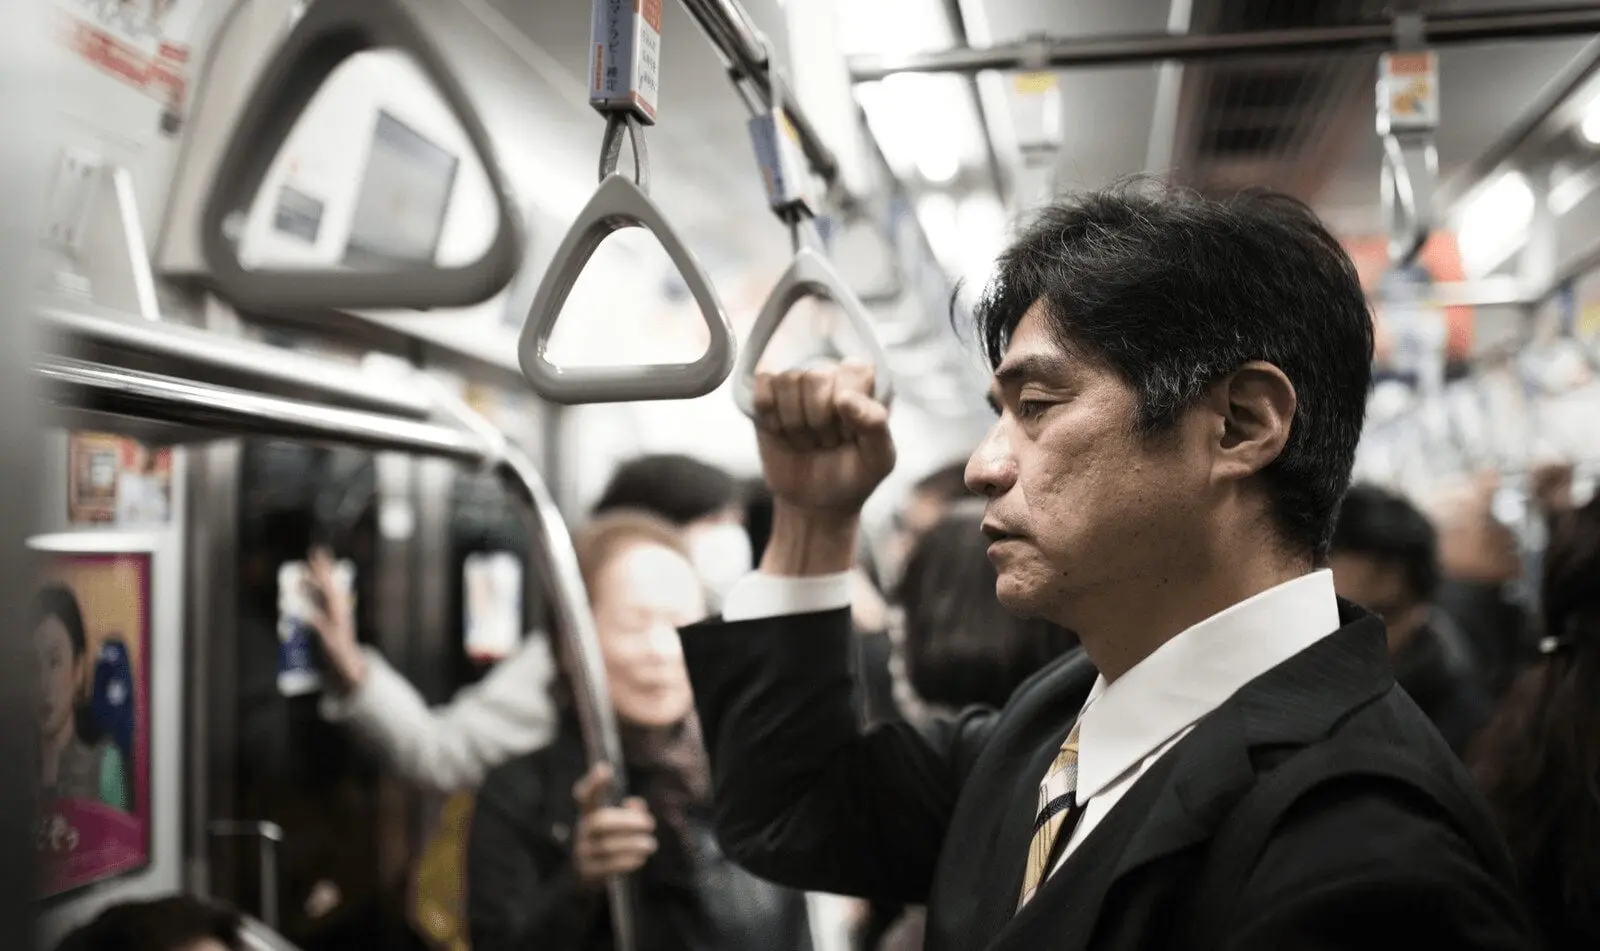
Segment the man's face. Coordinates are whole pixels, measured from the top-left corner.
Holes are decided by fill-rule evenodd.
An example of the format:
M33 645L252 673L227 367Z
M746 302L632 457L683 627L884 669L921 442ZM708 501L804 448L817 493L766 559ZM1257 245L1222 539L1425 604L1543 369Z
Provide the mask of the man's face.
M1367 609L1383 619L1387 627L1390 653L1399 652L1425 624L1429 613L1429 604L1413 594L1407 582L1403 566L1391 560L1360 553L1335 551L1331 554L1329 561L1338 595Z
M1078 629L1079 608L1089 598L1114 607L1118 597L1147 595L1184 571L1184 560L1202 550L1204 499L1210 489L1209 458L1204 430L1187 417L1172 433L1146 439L1138 431L1136 392L1115 371L1065 351L1052 335L1038 304L1022 318L995 376L990 395L1001 415L972 457L965 472L969 488L987 498L984 530L994 541L988 552L998 572L997 595L1006 609L1023 616L1044 618Z

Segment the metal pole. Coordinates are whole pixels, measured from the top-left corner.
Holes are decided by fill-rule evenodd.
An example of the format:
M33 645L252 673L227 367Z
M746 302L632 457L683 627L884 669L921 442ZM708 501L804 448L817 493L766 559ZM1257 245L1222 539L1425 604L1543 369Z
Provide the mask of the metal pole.
M46 399L61 407L120 417L182 425L220 436L248 435L327 442L367 448L429 455L489 466L523 506L539 548L555 599L557 628L566 649L565 663L577 695L578 716L591 760L609 762L621 777L623 770L622 750L595 628L570 534L548 489L531 460L459 400L438 399L438 408L460 425L455 427L341 408L55 356L37 357L34 369ZM608 883L613 921L622 937L618 948L633 947L635 931L634 888L631 876L618 876ZM264 879L272 880L272 891L263 884L263 920L273 926L277 905L275 853L262 854ZM236 834L237 824L213 826L212 834ZM169 353L168 361L180 362L181 354Z
M1180 61L1339 54L1393 50L1394 30L1388 21L1357 25L1256 31L1210 35L1139 34L1044 40L1044 68L1066 69ZM1429 17L1427 24L1430 46L1443 46L1600 33L1600 3L1547 9L1486 11ZM851 76L858 82L877 80L897 72L974 73L985 70L1019 70L1040 68L1037 41L1022 41L982 49L960 48L896 56L857 56L850 59Z
M112 368L72 359L46 356L35 360L35 377L39 379L46 399L67 408L124 417L189 426L208 433L326 441L372 449L426 454L480 463L486 451L480 439L443 426L320 405L120 368Z
M747 81L767 107L772 105L775 86L813 172L831 186L838 185L840 172L837 159L824 143L782 79L767 61L765 41L737 0L680 0L683 6L695 20L712 44L717 48L734 79Z

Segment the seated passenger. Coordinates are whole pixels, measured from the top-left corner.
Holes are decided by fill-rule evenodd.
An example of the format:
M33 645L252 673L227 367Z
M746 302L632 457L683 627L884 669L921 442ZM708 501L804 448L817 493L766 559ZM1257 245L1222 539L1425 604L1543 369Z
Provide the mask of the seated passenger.
M1555 515L1545 556L1540 600L1542 609L1540 661L1522 674L1482 735L1471 764L1511 849L1531 918L1549 951L1600 948L1600 780L1600 500L1599 496L1580 509Z
M1436 533L1428 518L1407 500L1372 486L1356 486L1346 493L1333 534L1330 563L1339 595L1372 611L1385 621L1396 680L1435 725L1457 755L1463 755L1492 712L1491 701L1479 685L1476 660L1469 642L1447 615L1433 608L1432 599L1440 580Z
M241 919L237 913L220 905L189 895L180 895L157 900L120 903L107 908L91 921L67 935L56 947L56 951L244 951L246 946L241 936Z
M477 951L600 949L613 945L604 884L614 875L638 872L640 948L757 949L784 951L810 946L804 896L756 879L721 856L711 828L710 780L676 628L704 615L705 607L684 542L668 523L645 514L618 512L598 516L575 540L601 641L613 706L621 728L628 784L638 794L613 808L604 804L611 773L604 767L589 769L576 721L568 716L554 744L493 771L479 791L469 848L467 888L472 947Z
M314 622L335 684L320 706L325 719L345 723L385 755L394 769L409 781L442 792L475 788L488 770L516 756L544 747L554 736L556 714L548 693L556 670L546 635L536 632L476 684L460 690L448 704L430 709L422 695L376 651L357 642L352 606L333 581L331 556L324 552L311 555L311 583L329 610ZM692 553L700 585L713 592L752 568L738 482L725 471L684 455L642 456L621 466L595 505L595 515L618 509L638 509L653 513L681 529Z

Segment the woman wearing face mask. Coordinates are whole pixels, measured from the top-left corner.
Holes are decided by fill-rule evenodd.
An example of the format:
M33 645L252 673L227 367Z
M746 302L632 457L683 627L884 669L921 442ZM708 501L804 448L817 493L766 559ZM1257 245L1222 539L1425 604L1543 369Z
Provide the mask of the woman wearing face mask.
M41 687L38 710L40 737L40 780L47 799L89 799L125 812L128 807L124 765L120 752L109 739L99 735L90 721L83 696L90 662L85 622L76 595L66 586L52 584L41 589L35 597L34 636Z
M640 948L647 949L768 949L784 951L809 947L804 897L754 878L720 855L710 825L710 780L676 628L703 616L705 608L687 546L670 524L644 513L613 510L595 519L576 539L580 566L590 595L614 709L620 726L628 781L636 796L614 807L603 805L611 774L603 768L588 769L575 718L565 714L555 743L494 770L479 791L468 853L468 901L474 951L606 949L613 945L604 884L612 875L637 873Z
M682 454L641 455L619 467L592 510L597 515L620 509L647 511L667 520L681 531L693 565L715 611L730 587L754 567L751 540L746 528L745 497L740 483L725 470Z
M475 788L488 770L516 756L545 747L554 737L557 716L548 693L556 670L545 635L535 633L477 683L462 690L447 704L431 709L417 690L374 649L359 643L350 600L335 582L332 554L319 550L310 557L310 578L316 597L327 609L309 622L320 639L332 683L319 706L324 719L345 724L385 756L391 768L413 784L444 793ZM679 528L691 553L698 581L713 600L752 568L749 539L743 527L743 500L738 482L726 471L683 455L651 455L636 458L619 468L593 510L596 516L622 509L646 511Z

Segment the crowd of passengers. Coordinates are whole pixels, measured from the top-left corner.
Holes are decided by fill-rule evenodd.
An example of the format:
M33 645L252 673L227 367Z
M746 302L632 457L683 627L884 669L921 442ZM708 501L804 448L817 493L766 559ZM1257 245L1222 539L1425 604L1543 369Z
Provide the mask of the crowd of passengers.
M760 562L771 503L763 489L686 455L640 457L620 469L574 540L601 642L633 797L606 806L607 769L588 769L567 683L545 633L531 632L520 649L443 707L432 707L376 650L362 644L327 551L313 552L313 580L329 609L318 625L335 685L323 700L322 714L362 735L404 779L433 791L475 794L462 833L461 927L474 951L594 951L612 946L605 881L615 873L637 873L645 948L810 949L805 896L755 878L721 855L711 825L710 778L676 630L704 616L731 581ZM1600 801L1580 779L1600 762L1596 631L1575 624L1543 629L1517 606L1522 562L1514 537L1491 513L1494 480L1484 479L1439 500L1433 516L1385 489L1357 485L1342 505L1330 560L1340 594L1384 618L1397 680L1481 781L1526 880L1529 902L1552 932L1582 937L1573 947L1600 947ZM920 725L972 705L1002 706L1020 683L1077 645L1070 630L1008 615L994 597L995 574L980 527L984 506L967 493L959 463L921 478L896 514L892 537L878 559L864 557L855 603L857 698L863 724L893 718ZM237 915L196 898L178 897L112 909L63 941L59 951L212 951L242 948ZM1600 500L1573 507L1570 467L1543 470L1538 498L1551 529L1541 594L1545 617L1574 615L1600 591ZM921 947L920 908L861 902L851 936L858 951L915 951Z
M1570 467L1541 469L1532 494L1548 540L1533 578L1515 535L1494 517L1494 476L1421 503L1347 480L1370 383L1372 326L1358 278L1337 243L1303 207L1267 196L1219 200L1115 190L1050 206L1005 255L977 320L996 379L997 427L970 461L927 474L903 500L891 543L854 554L847 629L839 571L750 573L757 565L850 564L826 519L846 523L894 464L885 408L871 401L870 368L757 378L763 464L774 496L688 456L646 456L622 466L574 537L620 734L629 797L614 802L607 768L588 767L561 645L537 630L480 682L435 708L357 630L357 613L333 580L333 552L313 552L311 579L326 610L316 623L333 680L319 713L361 737L410 783L458 797L421 863L435 867L429 939L433 947L482 951L601 951L614 945L608 880L632 876L641 951L813 948L808 895L751 873L758 866L797 887L875 895L853 906L853 940L861 951L935 948L1054 946L1043 936L1078 928L1078 947L1196 947L1422 948L1407 936L1449 934L1456 947L1600 948L1600 499L1576 499ZM1248 890L1259 902L1225 946L1168 932L1174 919L1206 921L1209 874L1188 894L1200 857L1174 848L1116 880L1082 871L1119 866L1140 840L1188 841L1213 774L1249 775L1275 751L1232 742L1235 728L1298 749L1413 754L1429 774L1395 773L1407 786L1362 785L1342 802L1328 790L1284 825L1300 836ZM1069 630L1001 608L1006 597L1055 597L1069 560L1096 585L1159 601L1194 580L1170 577L1175 527L1196 550L1223 538L1206 570L1231 584L1259 564L1274 581L1241 598L1205 590L1202 617L1107 675L1123 642L1095 638L1117 624L1106 612ZM1174 643L1185 662L1137 700L1183 700L1197 715L1128 752L1078 803L1079 728L1148 662ZM240 949L238 916L191 898L112 909L63 942L62 951ZM1036 532L1091 532L1094 550L1052 549L1011 529L1030 507ZM1131 595L1095 602L1129 614L1147 606ZM1285 631L1307 645L1271 661ZM1451 854L1410 855L1400 843L1421 841ZM1154 706L1122 705L1117 716L1138 721ZM1222 662L1195 644L1232 650Z

